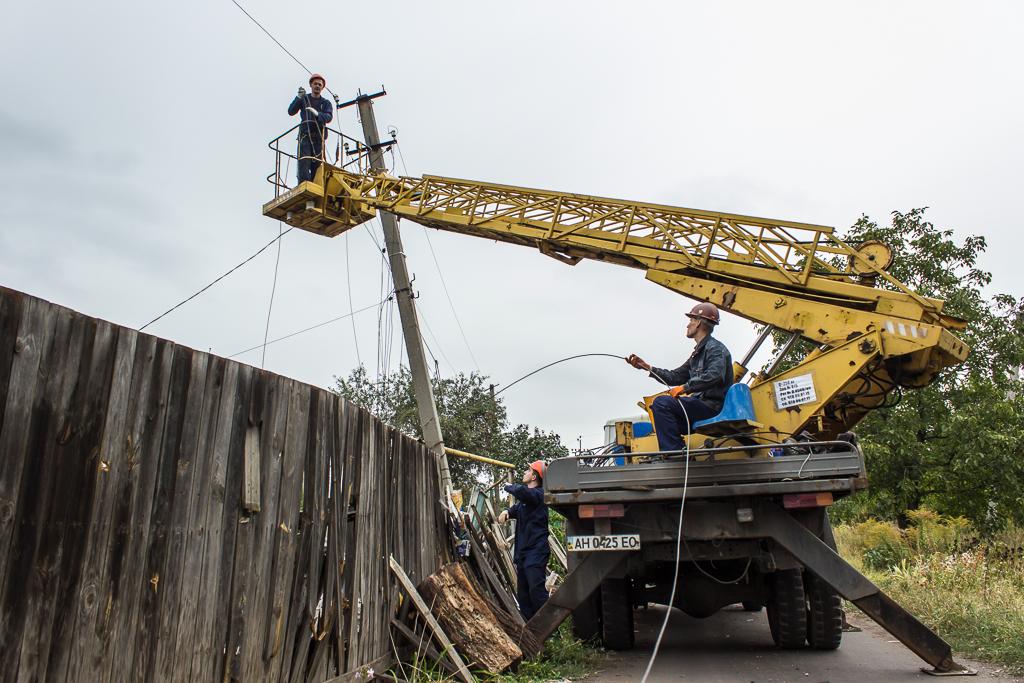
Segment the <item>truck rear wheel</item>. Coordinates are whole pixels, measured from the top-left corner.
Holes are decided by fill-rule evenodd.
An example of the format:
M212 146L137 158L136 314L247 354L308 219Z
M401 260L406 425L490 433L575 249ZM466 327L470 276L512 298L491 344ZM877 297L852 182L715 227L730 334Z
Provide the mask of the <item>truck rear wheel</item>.
M836 650L841 643L843 615L841 598L835 590L819 578L806 571L803 578L806 593L807 611L807 641L812 648L820 650Z
M598 639L602 635L601 626L601 617L600 588L585 600L572 612L572 627L573 635L580 640L589 641Z
M807 616L808 612L801 568L775 571L770 578L772 590L771 596L767 602L767 614L772 637L775 644L783 649L796 649L804 647L807 639Z
M628 650L634 648L634 618L630 579L626 578L607 579L602 582L600 589L601 628L602 643L606 649L615 650Z

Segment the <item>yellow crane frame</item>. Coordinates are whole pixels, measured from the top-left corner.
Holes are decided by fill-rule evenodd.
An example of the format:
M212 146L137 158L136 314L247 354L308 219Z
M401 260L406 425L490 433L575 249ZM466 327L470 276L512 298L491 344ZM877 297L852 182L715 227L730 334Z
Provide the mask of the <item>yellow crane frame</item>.
M571 266L586 258L642 269L649 280L693 299L712 302L726 311L814 342L815 348L794 367L772 377L754 377L750 384L755 411L765 429L753 440L771 443L805 431L824 440L853 427L895 387L920 387L929 384L942 369L962 363L971 349L953 332L964 329L964 322L943 313L943 301L917 293L886 271L892 253L882 244L847 245L825 226L436 176L410 177L356 173L323 163L315 177L264 205L263 214L319 235L335 236L372 218L379 209L428 227L538 248L543 253ZM813 387L796 405L779 400L787 380Z

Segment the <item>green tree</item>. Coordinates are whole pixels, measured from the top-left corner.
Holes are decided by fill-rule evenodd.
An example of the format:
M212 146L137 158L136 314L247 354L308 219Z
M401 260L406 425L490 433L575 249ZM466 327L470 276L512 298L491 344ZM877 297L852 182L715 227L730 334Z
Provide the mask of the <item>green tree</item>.
M874 411L856 430L865 449L870 485L869 491L838 506L839 516L855 513L905 521L905 512L926 505L942 513L965 516L984 528L998 526L1008 520L1024 522L1024 405L1020 369L1024 362L1024 301L1003 293L987 298L984 291L992 277L977 265L986 247L984 236L971 236L957 244L950 230L940 230L924 219L924 209L893 213L890 225L879 225L865 216L854 224L844 239L851 244L876 239L893 247L894 259L889 271L921 294L946 300L944 312L965 319L968 328L959 334L973 348L965 364L948 370L924 389L905 389L898 404Z
M518 477L529 462L539 458L548 460L569 455L568 449L562 445L559 434L520 424L509 428L506 408L502 399L493 396L487 377L476 373L460 373L450 378L433 378L432 383L445 443L449 447L513 463ZM371 378L364 367L360 366L344 378L336 378L335 391L347 399L365 408L387 423L416 438L422 438L410 371L402 366L398 372L377 379ZM491 481L500 469L500 476L507 476L505 468L498 468L461 458L451 457L449 465L455 486L466 488L479 484L480 480Z

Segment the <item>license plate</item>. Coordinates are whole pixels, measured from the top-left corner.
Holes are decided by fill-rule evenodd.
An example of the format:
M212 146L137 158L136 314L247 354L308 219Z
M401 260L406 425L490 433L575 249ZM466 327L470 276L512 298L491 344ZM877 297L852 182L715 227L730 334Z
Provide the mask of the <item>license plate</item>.
M639 550L641 546L639 534L626 534L622 535L591 535L567 536L567 551L572 552Z

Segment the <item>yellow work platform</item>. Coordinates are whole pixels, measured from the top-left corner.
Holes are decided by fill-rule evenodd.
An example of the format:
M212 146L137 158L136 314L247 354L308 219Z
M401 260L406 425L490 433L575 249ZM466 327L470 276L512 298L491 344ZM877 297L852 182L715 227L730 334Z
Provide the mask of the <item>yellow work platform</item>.
M375 211L343 194L332 193L330 190L325 194L323 181L314 180L302 182L296 187L277 197L263 205L263 214L297 228L328 237L332 237L375 217Z

